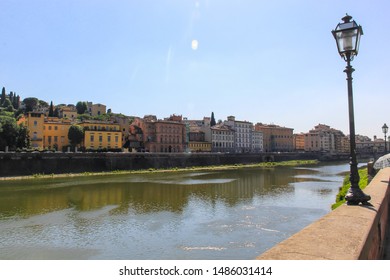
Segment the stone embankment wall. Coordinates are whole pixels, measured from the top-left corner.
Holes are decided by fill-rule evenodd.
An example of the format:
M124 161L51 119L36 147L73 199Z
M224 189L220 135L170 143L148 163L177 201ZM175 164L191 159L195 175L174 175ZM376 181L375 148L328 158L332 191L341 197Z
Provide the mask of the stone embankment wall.
M40 174L82 173L85 172L104 172L119 170L128 170L157 169L166 168L219 165L240 164L245 164L272 161L299 160L314 159L318 158L317 154L303 153L247 154L186 154L182 153L178 154L156 153L0 153L0 177L16 176Z
M390 167L381 170L363 191L371 196L370 205L366 206L361 205L357 206L347 205L343 205L317 221L313 223L294 235L270 249L257 258L261 260L368 260L383 259L388 241L389 232L387 232L389 228L390 178ZM386 260L390 257L386 255Z

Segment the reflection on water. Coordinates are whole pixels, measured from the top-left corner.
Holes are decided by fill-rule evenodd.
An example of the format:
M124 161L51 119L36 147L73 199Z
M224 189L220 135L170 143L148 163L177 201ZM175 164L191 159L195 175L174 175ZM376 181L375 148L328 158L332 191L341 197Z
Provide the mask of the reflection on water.
M0 182L0 258L5 259L170 259L252 259L267 249L296 232L328 212L343 178L339 173L348 169L348 165L313 166L308 168L281 167L270 169L251 169L217 172L192 172L157 174L101 176L91 177L5 182Z

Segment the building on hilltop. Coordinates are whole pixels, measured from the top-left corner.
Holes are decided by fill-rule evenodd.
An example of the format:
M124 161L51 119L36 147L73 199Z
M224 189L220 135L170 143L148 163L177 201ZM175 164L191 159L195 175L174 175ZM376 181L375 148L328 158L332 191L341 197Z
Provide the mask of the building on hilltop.
M99 116L105 114L106 114L106 105L100 104L101 103L94 104L91 102L86 102L87 104L87 109L89 114L94 117Z
M76 120L77 116L78 116L76 107L73 105L70 105L66 106L62 106L58 108L58 113L59 111L58 117L60 118L64 118L72 120Z

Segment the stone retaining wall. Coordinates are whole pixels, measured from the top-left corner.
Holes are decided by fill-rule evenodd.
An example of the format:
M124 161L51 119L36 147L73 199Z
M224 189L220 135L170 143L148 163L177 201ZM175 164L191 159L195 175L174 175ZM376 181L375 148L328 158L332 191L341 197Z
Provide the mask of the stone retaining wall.
M0 177L19 176L25 175L44 174L78 173L89 172L106 172L118 170L133 170L171 168L177 167L179 168L197 166L223 165L256 163L267 161L280 161L302 159L314 159L318 158L316 154L305 153L305 154L296 153L274 154L191 154L179 153L181 154L167 153L40 153L0 153Z

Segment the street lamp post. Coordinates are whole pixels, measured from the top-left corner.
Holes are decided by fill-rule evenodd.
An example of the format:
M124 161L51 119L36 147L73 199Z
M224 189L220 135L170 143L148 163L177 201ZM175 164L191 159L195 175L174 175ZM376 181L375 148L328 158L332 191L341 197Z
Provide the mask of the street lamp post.
M390 146L390 136L388 136L387 141L387 145Z
M351 21L352 17L347 15L342 18L343 22L338 24L332 33L336 41L339 54L347 63L347 65L344 71L347 76L348 93L349 115L350 145L350 187L345 197L348 205L357 205L360 203L366 204L371 198L370 196L365 194L359 187L359 183L360 179L357 166L355 133L354 110L353 101L352 78L352 74L355 69L351 66L351 62L358 53L360 38L363 33L362 27L357 25L355 21Z
M382 126L382 130L384 134L385 144L385 154L387 154L387 150L386 137L388 130L388 125L387 127L386 123Z

